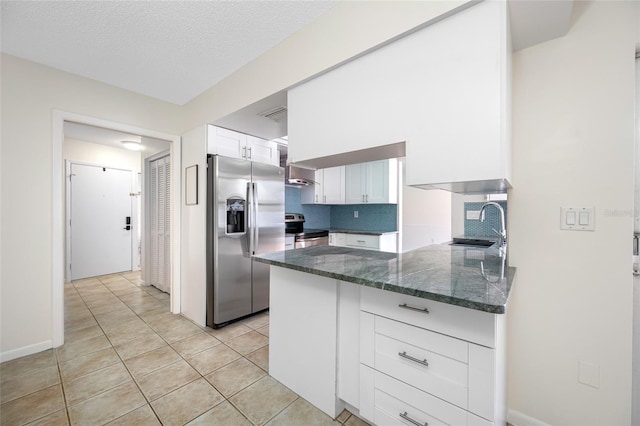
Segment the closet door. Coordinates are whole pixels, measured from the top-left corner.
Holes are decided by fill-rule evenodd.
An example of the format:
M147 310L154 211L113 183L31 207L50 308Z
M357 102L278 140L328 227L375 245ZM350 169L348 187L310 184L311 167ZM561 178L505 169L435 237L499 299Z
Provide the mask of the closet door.
M170 206L171 193L170 182L170 157L166 156L151 162L150 179L150 217L151 247L150 284L165 292L170 292L170 268L171 262L170 251L170 231L171 227Z

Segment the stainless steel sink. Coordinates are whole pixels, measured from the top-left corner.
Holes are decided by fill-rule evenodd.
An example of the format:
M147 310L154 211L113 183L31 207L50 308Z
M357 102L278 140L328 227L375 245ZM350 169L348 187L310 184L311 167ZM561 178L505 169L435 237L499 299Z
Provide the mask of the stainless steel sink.
M497 242L488 240L479 239L455 238L454 238L450 245L455 246L463 246L474 247L485 248L493 246Z

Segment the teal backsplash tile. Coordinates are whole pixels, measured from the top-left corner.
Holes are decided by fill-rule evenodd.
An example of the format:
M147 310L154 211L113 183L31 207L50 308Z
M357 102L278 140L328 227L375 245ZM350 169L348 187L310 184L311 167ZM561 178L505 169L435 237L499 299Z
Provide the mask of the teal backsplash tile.
M307 228L326 229L341 229L382 232L390 232L397 231L397 205L392 204L334 205L301 204L301 187L285 187L285 211L289 213L303 213L307 222L303 225ZM354 209L360 213L358 218L353 217Z
M290 213L302 213L305 217L305 222L304 226L307 228L322 229L330 229L331 206L325 205L319 205L301 204L301 188L297 187L287 187L285 189L285 212Z
M493 206L490 206L485 209L485 221L483 222L473 219L467 219L467 211L479 211L484 203L482 202L464 202L464 228L466 236L494 236L496 235L493 229L500 230L501 226L500 221L500 214L498 209ZM505 216L505 223L507 220L507 201L497 201L497 203L501 205L504 210Z
M331 228L336 229L340 229L388 232L397 231L397 205L393 204L364 204L360 205L335 205L331 206ZM354 211L358 211L358 218L354 218Z

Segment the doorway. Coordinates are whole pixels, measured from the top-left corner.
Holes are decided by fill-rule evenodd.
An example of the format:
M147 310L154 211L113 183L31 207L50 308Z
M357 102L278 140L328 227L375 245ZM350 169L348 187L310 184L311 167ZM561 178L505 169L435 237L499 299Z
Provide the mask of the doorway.
M68 219L69 265L68 269L70 280L75 280L133 270L132 244L133 236L133 189L135 175L133 171L110 168L97 165L88 165L69 162L68 172Z
M53 146L52 179L53 194L52 203L53 222L52 245L53 268L52 273L53 288L52 301L52 324L53 348L64 344L64 288L65 266L65 172L63 158L63 144L65 136L64 126L66 122L81 124L89 126L137 135L141 137L161 139L169 142L169 148L172 160L171 169L171 187L180 189L180 167L181 141L179 136L73 113L55 110L53 114L52 126L53 132L52 136ZM174 196L171 201L171 209L173 220L170 237L172 258L171 281L172 295L170 300L171 312L180 313L180 226L180 196Z

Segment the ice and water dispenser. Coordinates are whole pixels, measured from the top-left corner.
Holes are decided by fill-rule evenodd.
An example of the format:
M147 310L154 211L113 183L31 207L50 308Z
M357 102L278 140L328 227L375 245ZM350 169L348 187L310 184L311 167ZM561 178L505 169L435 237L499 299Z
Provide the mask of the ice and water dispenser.
M245 233L245 228L246 224L245 217L245 210L246 200L239 198L230 198L226 200L226 234L241 234Z

